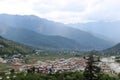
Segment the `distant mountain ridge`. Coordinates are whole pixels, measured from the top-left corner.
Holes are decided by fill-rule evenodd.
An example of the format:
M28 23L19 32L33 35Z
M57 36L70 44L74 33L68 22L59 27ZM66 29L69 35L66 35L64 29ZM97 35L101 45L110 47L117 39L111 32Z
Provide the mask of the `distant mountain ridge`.
M72 28L71 28L64 24L55 22L40 18L36 16L30 15L29 16L27 15L22 16L18 15L13 15L1 14L0 17L0 24L1 24L17 28L20 28L36 32L36 33L52 36L59 36L73 40L73 42L70 42L69 45L72 44L71 47L72 45L74 46L73 44L77 45L77 48L79 44L80 46L80 48L87 49L102 49L110 47L112 44L108 41L104 40L94 36L91 34L87 32ZM9 37L9 39L12 39L12 37ZM65 43L68 41L66 40L65 42L63 41ZM56 39L58 40L57 37ZM75 42L77 43L74 43Z
M101 35L105 36L108 38L103 37L103 38L108 39L116 43L118 43L120 40L120 38L117 36L120 35L120 30L119 32L120 26L120 20L115 20L117 21L100 21L92 22L84 23L70 24L68 25L77 29L78 29L92 33L100 34L97 36Z

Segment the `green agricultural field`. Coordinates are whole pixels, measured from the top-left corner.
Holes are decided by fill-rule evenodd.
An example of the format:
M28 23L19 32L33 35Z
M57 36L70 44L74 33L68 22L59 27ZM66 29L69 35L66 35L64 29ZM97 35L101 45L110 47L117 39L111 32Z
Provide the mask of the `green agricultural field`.
M43 54L41 55L34 55L27 57L27 59L32 60L36 59L37 60L43 61L52 60L52 61L58 59L67 59L75 56L71 54Z
M12 66L10 65L12 64L0 63L0 72L4 72L9 70L9 68L10 70Z

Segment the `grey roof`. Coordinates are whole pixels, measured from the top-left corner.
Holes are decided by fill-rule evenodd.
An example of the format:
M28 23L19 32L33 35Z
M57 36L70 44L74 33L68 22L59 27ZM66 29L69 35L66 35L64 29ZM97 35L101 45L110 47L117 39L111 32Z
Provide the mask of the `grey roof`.
M0 47L4 47L4 46L0 44Z

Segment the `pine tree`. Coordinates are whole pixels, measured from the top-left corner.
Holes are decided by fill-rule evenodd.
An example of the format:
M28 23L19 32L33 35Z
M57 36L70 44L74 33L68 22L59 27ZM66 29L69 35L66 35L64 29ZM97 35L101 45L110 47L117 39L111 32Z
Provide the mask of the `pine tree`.
M84 72L84 80L100 80L100 71L101 71L100 68L96 64L99 61L99 58L94 56L92 53L88 58L86 63L87 64ZM97 59L96 58L97 58ZM97 60L98 59L98 60Z

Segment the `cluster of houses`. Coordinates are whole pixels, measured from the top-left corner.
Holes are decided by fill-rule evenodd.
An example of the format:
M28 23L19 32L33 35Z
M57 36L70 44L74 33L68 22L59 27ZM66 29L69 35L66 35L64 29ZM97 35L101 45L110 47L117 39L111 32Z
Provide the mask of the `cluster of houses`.
M44 62L36 60L34 60L33 59L32 64L24 64L22 63L23 61L19 59L16 63L13 64L13 69L16 71L26 71L32 69L34 66L35 68L35 70L33 71L44 73L50 73L61 72L65 72L63 71L68 72L83 71L84 71L84 70L86 66L86 59L82 58L83 57L79 58L76 58L72 57L74 58L64 59L60 59L53 61L48 61ZM106 58L102 58L101 61L96 64L96 65L100 67L102 72L107 72L116 73L120 73L120 64L115 62L115 58L113 57L108 57Z
M105 57L101 59L102 63L102 67L101 67L104 71L105 72L111 72L116 74L120 73L120 63L117 63L115 60L115 56L110 56L112 57Z
M24 64L19 62L22 62L21 60L19 61L19 60L15 63L13 65L13 69L16 71L28 71L33 70L33 71L41 73L52 73L59 72L68 71L66 72L74 71L72 72L77 71L83 70L81 71L83 71L86 65L85 61L86 63L85 59L81 58L71 58L67 59L61 59L53 61L42 62L40 61L35 60L31 61L34 63L30 64ZM34 70L33 69L34 67Z
M25 62L21 57L21 55L15 55L10 59L5 60L2 58L0 58L0 63L5 63L3 64L10 63L12 64L12 68L17 72L20 72L18 71L23 72L21 71L26 72L33 72L34 70L34 73L49 73L64 72L71 72L80 71L84 71L84 70L86 66L86 62L87 60L81 57L78 58L77 56L77 58L75 57L67 59L58 59L54 61L48 61L48 60L45 62L44 62L37 60L32 60L31 63L25 63ZM98 66L102 68L100 69L104 72L107 72L120 73L120 64L115 62L115 58L111 57L107 57L105 58L101 58L101 61L96 64Z

